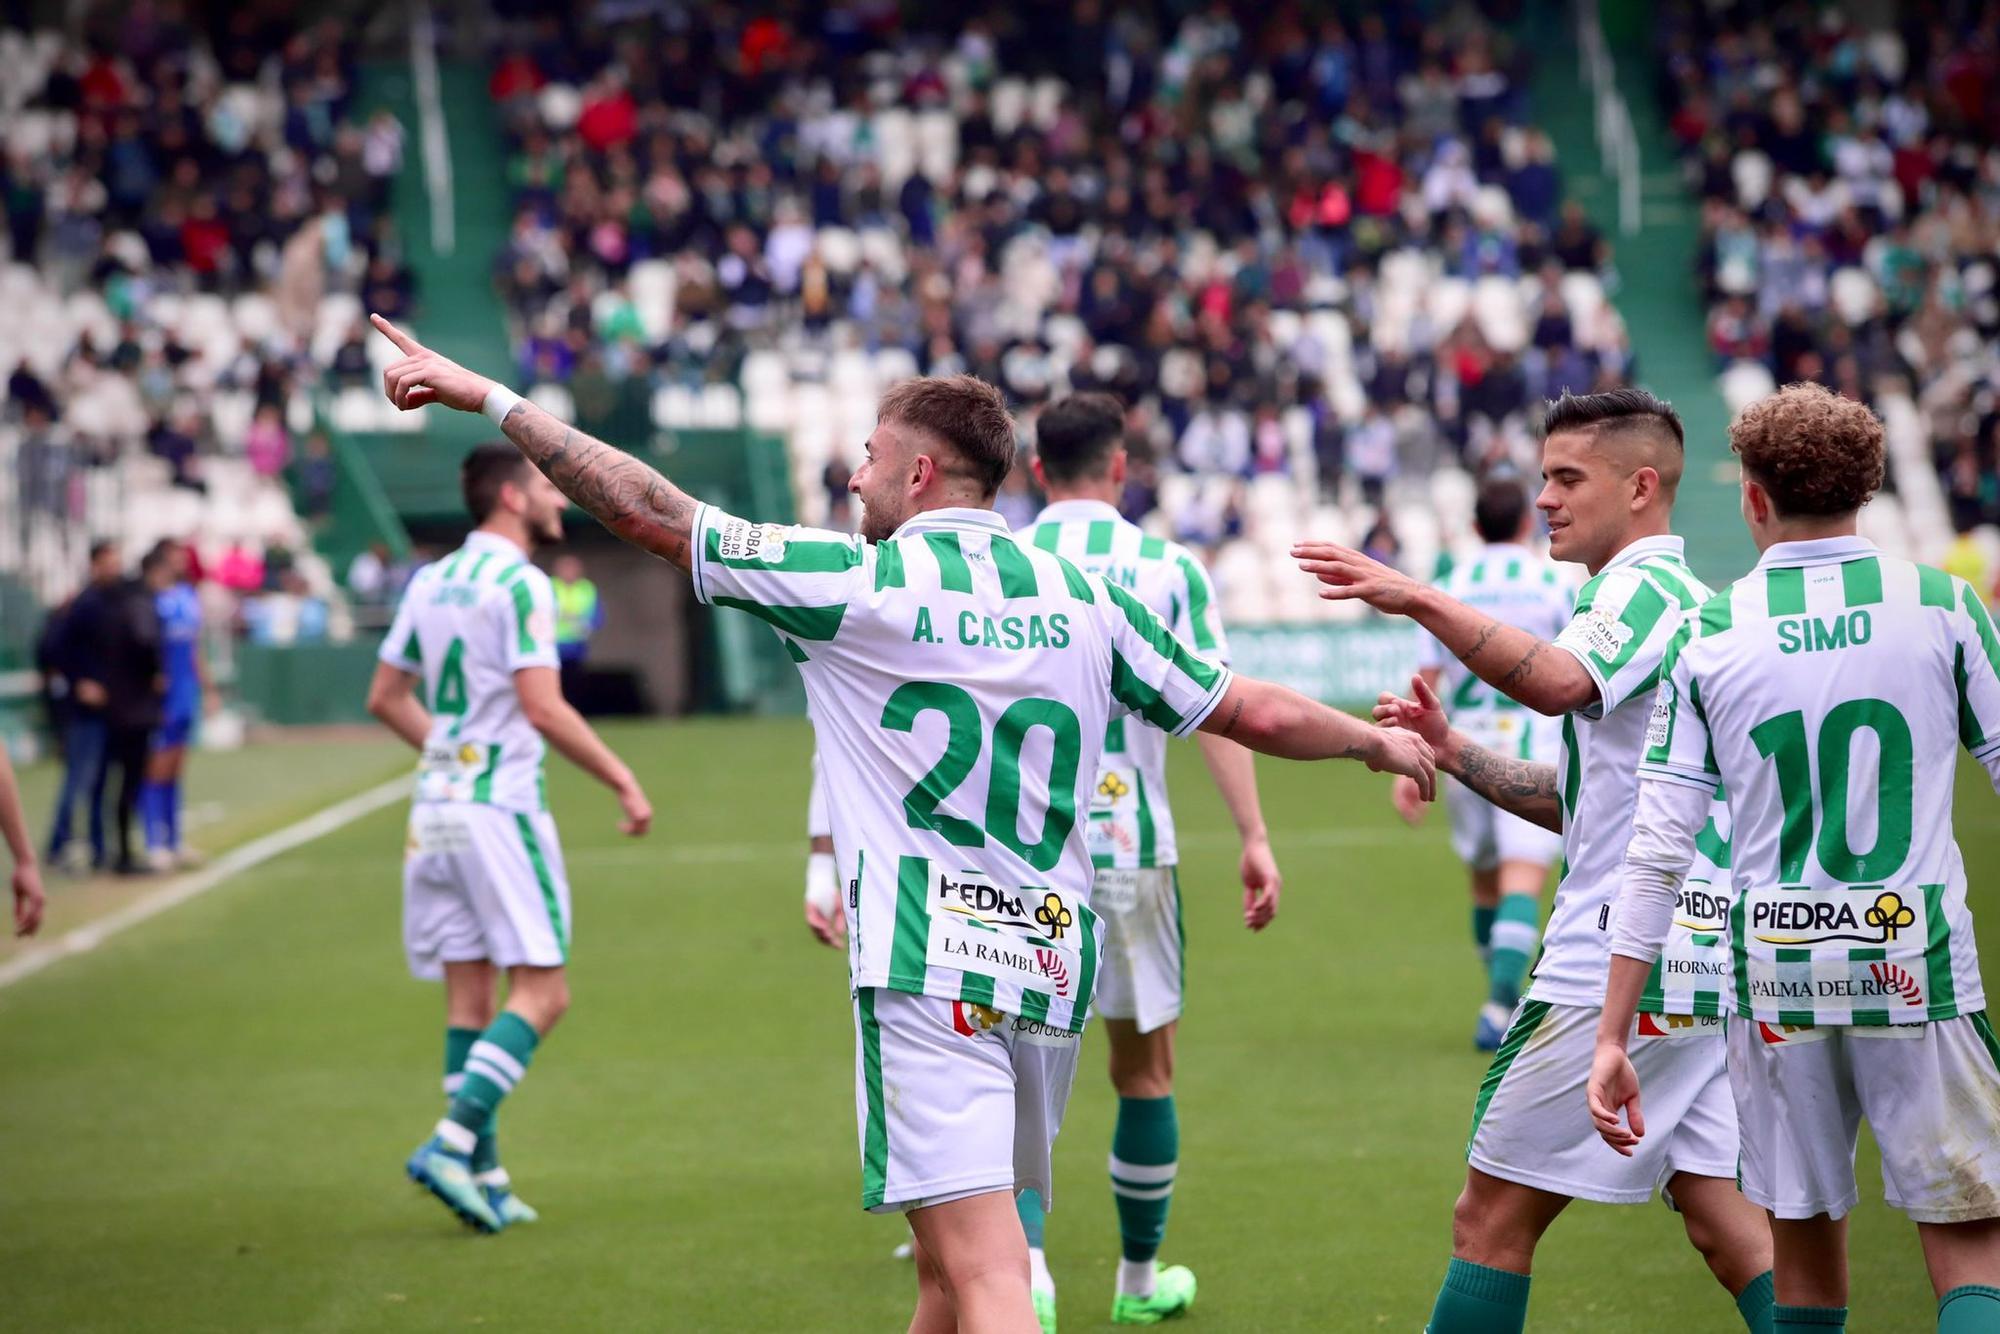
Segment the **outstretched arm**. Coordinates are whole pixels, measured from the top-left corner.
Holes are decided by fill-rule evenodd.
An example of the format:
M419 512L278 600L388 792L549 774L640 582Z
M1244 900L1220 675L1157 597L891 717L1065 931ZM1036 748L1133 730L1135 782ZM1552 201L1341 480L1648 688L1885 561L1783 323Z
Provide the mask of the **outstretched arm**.
M1430 746L1414 733L1398 729L1374 727L1354 717L1311 700L1288 688L1238 675L1230 683L1226 693L1199 727L1204 732L1234 740L1251 749L1283 758L1306 760L1341 758L1361 760L1373 771L1405 774L1415 779L1426 801L1435 796L1435 768Z
M401 410L410 410L434 403L465 412L484 412L491 399L503 434L562 491L620 538L688 570L692 562L692 534L697 502L654 469L634 457L565 424L510 391L427 348L379 315L370 315L374 326L405 355L384 370L385 395Z
M1508 625L1357 551L1334 543L1307 542L1296 544L1292 551L1301 568L1324 584L1319 596L1331 600L1359 600L1385 613L1407 616L1421 625L1473 673L1509 697L1545 715L1556 716L1587 707L1598 699L1598 688L1589 673L1575 657L1527 631Z
M1473 742L1450 726L1440 700L1422 675L1412 679L1413 698L1407 699L1384 693L1373 713L1379 722L1416 733L1431 745L1439 769L1460 779L1469 788L1498 807L1552 831L1562 833L1563 813L1554 765L1502 756Z

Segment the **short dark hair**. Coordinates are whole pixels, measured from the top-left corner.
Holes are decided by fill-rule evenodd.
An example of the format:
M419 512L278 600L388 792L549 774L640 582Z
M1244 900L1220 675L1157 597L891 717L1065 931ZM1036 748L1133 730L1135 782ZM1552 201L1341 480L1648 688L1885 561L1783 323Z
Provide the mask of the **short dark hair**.
M105 553L116 550L119 545L118 540L111 538L101 538L93 541L88 548L88 561L94 565Z
M1098 392L1070 394L1047 407L1036 420L1036 455L1048 480L1053 483L1066 483L1102 475L1123 436L1124 414L1121 402L1114 395Z
M1528 498L1525 488L1513 478L1488 478L1479 486L1474 511L1474 525L1481 539L1489 543L1499 543L1513 540L1518 536L1528 507Z
M965 464L965 472L980 484L983 498L995 495L1015 462L1016 442L1014 423L999 389L972 375L959 374L906 380L889 389L881 398L877 418L913 427L934 436L953 450Z
M1545 407L1543 437L1563 432L1594 432L1606 429L1622 432L1635 428L1652 430L1662 435L1670 433L1675 446L1685 448L1684 428L1680 418L1670 404L1646 391L1634 386L1599 393L1585 394L1565 393Z
M170 561L175 545L171 539L162 539L151 547L142 558L140 568L142 575L149 575Z
M1780 516L1836 516L1857 512L1884 483L1885 445L1883 424L1865 404L1841 396L1814 382L1794 383L1745 407L1729 428L1731 448L1739 457L1745 472L1766 491Z
M502 486L508 483L520 483L531 465L512 444L495 442L479 445L467 454L461 465L461 489L465 505L475 524L483 524L497 506Z

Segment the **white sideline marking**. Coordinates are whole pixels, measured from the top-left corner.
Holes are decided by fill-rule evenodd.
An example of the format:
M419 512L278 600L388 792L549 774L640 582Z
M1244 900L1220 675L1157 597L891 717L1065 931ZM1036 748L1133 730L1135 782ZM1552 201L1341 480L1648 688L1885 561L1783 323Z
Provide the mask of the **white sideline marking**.
M21 981L64 959L90 951L129 928L202 895L236 875L333 832L359 819L409 796L411 781L407 775L388 780L325 808L297 822L235 848L201 869L174 879L156 891L103 918L70 931L58 939L0 963L0 989Z

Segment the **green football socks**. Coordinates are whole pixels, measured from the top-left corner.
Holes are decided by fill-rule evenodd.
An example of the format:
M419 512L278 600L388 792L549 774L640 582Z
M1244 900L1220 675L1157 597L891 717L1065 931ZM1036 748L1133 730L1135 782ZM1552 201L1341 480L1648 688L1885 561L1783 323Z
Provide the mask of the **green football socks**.
M1490 1000L1509 1011L1518 1002L1538 937L1539 905L1538 895L1517 893L1504 896L1499 903L1491 929L1491 947L1488 965Z
M1471 909L1472 932L1476 950L1483 961L1490 959L1491 936L1497 912L1497 908L1475 904Z
M1524 1327L1531 1281L1530 1276L1483 1266L1454 1257L1451 1261L1425 1334L1520 1334Z
M2000 1288L1967 1284L1951 1290L1940 1299L1937 1320L1937 1334L1996 1334L2000 1329Z
M1772 1272L1767 1270L1750 1282L1736 1298L1736 1304L1750 1334L1773 1334L1774 1281Z
M1046 1213L1038 1193L1031 1188L1019 1192L1016 1197L1017 1210L1029 1248L1039 1250L1044 1247Z
M1824 1334L1830 1330L1839 1331L1845 1329L1848 1307L1806 1307L1775 1305L1772 1309L1774 1334Z
M490 1131L494 1114L501 1102L522 1080L540 1037L531 1024L516 1014L505 1010L469 1047L461 1069L462 1080L452 1097L445 1119L438 1124L438 1136L453 1149L471 1156L481 1135Z
M1155 1259L1164 1236L1177 1167L1178 1127L1174 1099L1170 1096L1150 1099L1120 1097L1109 1167L1112 1188L1120 1224L1123 1259L1142 1265Z
M483 1035L479 1028L447 1027L445 1043L444 1091L448 1100L455 1098L464 1082L463 1067L472 1047ZM499 1155L493 1117L489 1117L487 1129L479 1135L471 1154L471 1167L475 1174L490 1173L499 1167Z

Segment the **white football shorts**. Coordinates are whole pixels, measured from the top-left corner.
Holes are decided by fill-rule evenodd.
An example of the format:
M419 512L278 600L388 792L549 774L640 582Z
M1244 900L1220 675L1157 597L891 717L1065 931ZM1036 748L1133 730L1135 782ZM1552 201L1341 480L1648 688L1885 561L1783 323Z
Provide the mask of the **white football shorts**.
M1802 1219L1825 1213L1839 1219L1853 1208L1858 1198L1855 1164L1858 1125L1865 1116L1879 1144L1886 1201L1918 1223L1945 1224L2000 1217L2000 1048L1984 1012L1921 1024L1869 1029L1833 1027L1795 1028L1731 1019L1728 1044L1730 1076L1743 1128L1741 1183L1745 1196L1781 1219Z
M1562 834L1544 828L1498 808L1454 778L1447 779L1450 789L1446 802L1454 853L1472 869L1481 871L1495 869L1502 861L1520 861L1545 866L1553 865L1562 857L1563 843Z
M404 869L404 941L410 969L419 979L439 979L445 963L485 960L503 968L524 965L550 967L566 963L571 936L570 894L555 822L548 812L521 812L472 803L419 803L412 805Z
M973 1003L878 988L862 988L854 994L857 1034L856 1101L863 1174L863 1208L873 1212L900 1212L996 1191L1036 1190L1046 1206L1052 1207L1051 1151L1073 1083L1080 1035Z
M1721 1018L1641 1015L1628 1051L1641 1081L1646 1133L1630 1159L1603 1143L1589 1115L1586 1096L1600 1011L1595 1007L1565 1006L1523 999L1479 1090L1468 1154L1472 1166L1489 1175L1573 1198L1612 1204L1643 1204L1676 1173L1734 1179L1737 1167L1737 1116L1730 1092Z
M1104 923L1103 944L1093 1000L1093 1014L1106 1018L1134 1021L1140 1032L1151 1032L1177 1019L1182 1012L1184 989L1184 938L1177 867L1096 871L1090 905Z

